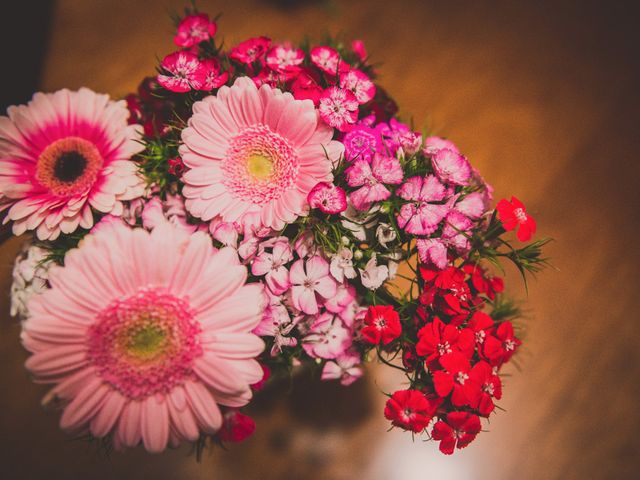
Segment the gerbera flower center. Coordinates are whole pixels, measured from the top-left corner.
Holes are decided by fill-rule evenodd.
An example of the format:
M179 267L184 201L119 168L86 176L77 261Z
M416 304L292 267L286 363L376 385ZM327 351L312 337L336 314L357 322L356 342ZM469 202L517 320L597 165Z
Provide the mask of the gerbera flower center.
M297 155L289 141L263 124L246 127L242 132L233 138L221 166L224 173L224 183L236 198L251 202L260 205L268 203L278 198L294 185L298 169Z
M78 137L67 137L55 141L46 147L37 159L35 178L43 186L49 189L54 195L66 197L83 193L89 189L95 182L104 162L96 146L91 142Z
M186 302L158 289L141 289L134 295L123 300L116 300L99 314L89 333L89 358L102 378L129 398L140 399L158 393L167 393L174 387L193 375L191 368L194 359L201 355L202 351L199 340L200 328Z
M273 163L271 158L261 155L251 155L247 160L247 167L249 172L252 176L258 180L264 180L268 178L272 173L273 169Z

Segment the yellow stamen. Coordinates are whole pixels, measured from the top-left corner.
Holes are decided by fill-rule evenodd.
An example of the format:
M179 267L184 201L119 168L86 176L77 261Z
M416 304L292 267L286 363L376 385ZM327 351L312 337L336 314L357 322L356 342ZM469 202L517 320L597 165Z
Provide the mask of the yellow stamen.
M272 160L268 157L261 155L250 155L247 160L247 167L248 171L255 179L260 180L264 180L270 177L272 173L273 169L273 164Z

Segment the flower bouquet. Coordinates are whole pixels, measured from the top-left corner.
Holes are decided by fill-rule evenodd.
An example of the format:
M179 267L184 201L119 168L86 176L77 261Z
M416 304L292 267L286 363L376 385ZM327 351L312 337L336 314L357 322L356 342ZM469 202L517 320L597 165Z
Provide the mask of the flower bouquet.
M530 242L537 225L519 199L501 200L492 208L492 189L451 140L419 134L398 119L396 104L376 82L376 75L362 41L331 40L317 46L276 43L265 37L252 38L225 50L216 36L216 21L192 8L176 19L175 52L163 58L156 75L143 80L137 92L118 102L84 88L36 94L27 105L10 107L0 122L0 210L15 235L32 235L15 264L11 312L22 320L22 342L31 355L25 364L35 381L53 386L42 402L61 407L61 428L73 435L90 437L118 449L142 445L152 453L189 441L196 445L243 440L256 429L253 420L241 411L271 377L287 375L306 364L323 379L347 386L363 375L363 362L376 359L406 375L406 389L390 393L383 415L396 427L440 441L440 450L447 454L468 445L481 430L481 420L489 418L502 394L501 371L522 344L512 326L520 311L503 294L503 280L491 273L508 259L524 274L537 271L546 263L541 250L547 239ZM504 234L516 230L519 244Z

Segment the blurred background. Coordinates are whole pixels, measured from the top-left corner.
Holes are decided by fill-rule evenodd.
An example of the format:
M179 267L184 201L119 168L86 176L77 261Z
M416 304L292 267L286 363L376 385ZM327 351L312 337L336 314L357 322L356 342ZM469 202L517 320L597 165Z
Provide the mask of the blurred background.
M451 479L637 479L640 466L640 340L638 235L640 231L640 101L639 16L633 2L346 0L200 0L197 6L213 15L222 11L218 32L228 46L248 37L266 34L277 40L321 39L325 34L342 32L365 41L373 61L380 64L380 83L397 99L402 117L433 133L452 138L495 188L497 199L516 193L538 220L539 234L556 238L547 251L558 270L548 270L529 285L528 297L516 272L509 270L507 279L511 294L528 301L528 329L518 371L511 366L500 411L492 419L488 430L466 449L446 458L438 452L436 443L424 443L398 431L388 432L382 413L386 393L402 386L400 375L372 365L366 379L346 389L302 377L293 387L261 396L251 409L259 429L248 442L207 453L199 464L187 447L152 457L139 450L105 456L95 446L66 438L57 428L58 412L46 412L38 405L45 389L31 383L23 367L26 356L19 343L19 325L7 315L12 262L22 239L11 239L0 246L0 475L4 479L335 479L394 480ZM141 78L154 72L155 61L171 51L173 29L167 13L183 8L181 0L62 0L3 5L1 107L27 101L35 90L87 87L119 97L135 89Z

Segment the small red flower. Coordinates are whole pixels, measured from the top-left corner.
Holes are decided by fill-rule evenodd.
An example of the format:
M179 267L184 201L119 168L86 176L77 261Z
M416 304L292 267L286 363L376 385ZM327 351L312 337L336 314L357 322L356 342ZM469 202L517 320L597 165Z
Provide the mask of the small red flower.
M178 26L177 33L174 38L174 43L178 46L185 48L189 48L203 41L208 40L214 36L218 27L215 22L210 21L208 15L204 14L190 15L185 17Z
M199 89L201 90L208 91L219 88L226 83L229 77L229 73L221 70L221 64L216 58L202 60L201 63L202 67L205 73L203 83Z
M240 442L251 436L254 432L256 427L253 419L247 415L241 414L238 410L232 409L224 414L223 423L221 428L218 432L218 437L223 441L236 442Z
M467 412L451 412L447 414L445 421L441 420L434 425L431 436L435 440L439 440L440 444L439 448L441 452L448 455L452 454L455 448L461 449L465 447L474 440L481 429L481 424L478 416Z
M488 274L486 270L478 265L468 264L463 267L465 272L471 276L471 284L479 294L486 294L489 299L494 300L497 293L502 293L504 290L504 283L502 278Z
M458 352L453 352L442 356L439 361L444 370L439 370L433 373L433 377L434 387L437 394L442 397L446 397L451 393L451 400L454 406L460 406L475 404L480 393L480 387L470 375L471 367L468 359L462 354Z
M291 85L291 92L296 99L301 100L310 99L316 107L323 93L323 88L318 84L319 77L317 73L312 71L309 69L302 69Z
M180 177L184 172L186 167L180 157L176 157L168 160L168 172L176 177Z
M471 370L470 376L480 387L480 394L477 399L477 403L471 406L479 411L480 415L487 417L493 411L495 406L493 402L493 398L500 399L502 395L502 388L500 378L494 372L492 367L486 362L480 360Z
M203 86L207 72L195 54L187 51L179 51L168 55L161 61L161 68L163 72L157 76L158 82L169 91L182 93L187 92L193 89L199 90Z
M474 339L472 331L468 329L458 330L454 325L447 325L442 322L439 317L435 317L434 321L421 328L418 332L418 342L416 346L416 353L420 356L426 357L426 362L429 367L434 361L447 354L456 351L463 353L469 359L474 352Z
M370 306L368 309L364 319L365 326L361 330L362 337L368 342L372 344L381 344L386 345L399 337L402 331L399 316L392 306Z
M239 62L249 65L263 57L269 49L271 45L271 40L266 37L255 37L242 42L230 50L229 55L230 58Z
M392 425L418 433L422 432L428 425L432 418L439 404L438 399L428 399L421 391L408 389L396 391L389 399L386 404L384 412L385 417L392 422Z
M415 371L419 363L419 359L412 345L406 343L403 347L402 362L405 369L409 372Z
M485 340L483 350L484 355L491 365L495 366L499 366L509 361L515 352L516 348L523 343L514 335L513 325L508 320L500 324L493 335L488 335Z
M513 195L510 202L505 199L500 200L497 205L498 216L503 225L503 228L507 231L517 229L517 238L523 242L529 241L536 230L536 221L526 211L524 204Z
M469 329L473 332L474 339L479 349L482 343L483 344L485 339L487 335L487 331L494 325L493 319L487 314L483 312L476 311L472 316L468 324Z
M351 45L351 48L354 53L358 56L359 60L363 62L367 59L368 55L368 54L363 41L361 40L354 40Z
M425 266L420 266L420 272L422 277L425 281L425 287L420 296L420 302L424 305L434 306L436 310L446 315L457 316L467 312L473 299L469 287L465 281L465 274L463 270L455 267L450 267L444 270L438 270Z

